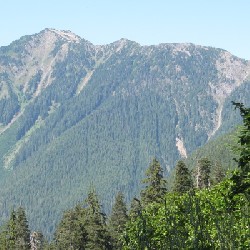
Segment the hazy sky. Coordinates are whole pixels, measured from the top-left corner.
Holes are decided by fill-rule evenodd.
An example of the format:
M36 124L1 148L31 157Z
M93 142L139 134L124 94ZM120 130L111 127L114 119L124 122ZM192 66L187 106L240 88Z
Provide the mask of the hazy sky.
M0 0L1 11L0 18L1 35L0 38L0 46L7 45L14 40L18 39L22 36L37 33L46 28L54 28L64 30L70 30L83 38L95 44L105 44L113 42L122 38L126 38L137 42L143 45L178 42L187 42L226 49L235 55L246 59L250 59L250 0L134 0L20 0Z

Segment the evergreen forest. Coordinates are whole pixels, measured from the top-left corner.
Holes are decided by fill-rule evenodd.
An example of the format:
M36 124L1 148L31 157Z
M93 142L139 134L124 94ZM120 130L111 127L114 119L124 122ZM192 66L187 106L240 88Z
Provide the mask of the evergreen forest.
M36 34L24 36L8 45L0 47L0 225L9 219L13 209L17 210L19 206L24 207L31 229L41 231L50 242L64 211L85 202L89 189L93 186L105 211L109 216L117 192L122 191L127 204L140 193L144 186L143 180L148 166L155 157L163 170L163 176L168 178L167 182L168 190L173 190L176 161L182 159L194 176L198 159L207 158L211 161L211 185L216 182L216 172L231 171L237 167L236 162L232 160L238 156L227 145L237 145L237 126L242 122L239 112L234 111L231 101L235 100L250 107L250 62L222 49L187 43L164 43L157 45L144 46L124 38L106 45L95 45L71 32L52 29L46 29Z
M250 116L250 108L246 108L242 103L234 103L235 108L239 111L243 119L243 125L238 129L236 146L233 147L237 168L226 173L224 168L213 162L213 158L203 157L198 159L192 168L188 167L186 161L181 160L177 162L171 188L167 185L168 179L164 177L164 172L159 161L153 158L142 179L142 188L139 195L127 203L122 192L118 191L112 206L111 212L107 215L103 209L102 204L94 187L95 183L91 186L85 200L66 210L56 228L52 240L48 241L41 231L30 231L25 209L21 206L11 210L9 218L1 227L0 242L1 249L97 249L155 250L181 249L250 249L250 243Z

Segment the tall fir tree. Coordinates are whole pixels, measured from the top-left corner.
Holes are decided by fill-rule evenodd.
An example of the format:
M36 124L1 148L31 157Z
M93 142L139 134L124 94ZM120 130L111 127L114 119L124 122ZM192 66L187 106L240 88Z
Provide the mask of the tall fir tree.
M112 245L114 249L122 249L122 244L121 237L122 233L125 229L126 224L128 220L127 210L126 205L124 200L124 196L122 192L119 192L116 197L114 205L112 209L111 215L109 221L109 225L108 223L111 239Z
M1 249L15 250L18 249L22 250L26 250L30 249L30 232L27 219L26 217L25 210L21 207L19 207L16 212L13 208L10 214L10 217L5 226L4 226L0 236L1 240Z
M249 202L250 202L250 108L246 108L242 103L237 103L233 102L233 105L240 110L240 113L243 119L243 124L239 138L238 145L239 143L239 157L236 161L238 162L238 171L237 171L232 175L231 180L233 181L234 185L231 186L231 199L233 199L234 195L241 193L245 195Z
M163 176L163 170L158 161L154 158L148 169L146 171L146 175L147 177L141 182L147 185L145 187L141 192L141 197L142 205L145 206L153 202L160 202L164 197L167 192L166 181Z
M183 193L189 191L193 186L191 175L191 174L189 170L183 161L178 161L176 167L176 169L175 178L173 191L180 193Z
M30 232L28 222L25 211L22 207L20 207L17 209L16 216L17 214L16 223L16 243L17 249L23 250L27 250L30 249Z
M85 247L87 243L87 234L85 226L85 210L78 206L74 209L72 209L65 212L62 219L59 224L56 230L55 235L55 243L57 248L62 249L77 249L81 250L85 249Z
M204 188L208 188L210 185L210 179L211 167L211 163L209 159L205 157L206 158L200 158L202 159L198 160L196 169L195 178L196 184L196 188L200 189Z
M16 211L13 209L10 214L10 218L7 224L7 233L6 231L7 240L6 244L8 248L6 249L15 249L16 245L17 232L16 223L17 220Z
M243 119L243 125L241 131L241 135L240 133L238 144L239 142L239 147L240 155L238 161L237 159L239 169L241 170L243 176L244 175L248 175L250 172L250 108L246 108L242 103L237 103L233 102L233 103L235 106L235 108L238 108Z
M111 249L110 238L107 230L106 223L106 215L102 212L100 204L96 193L93 189L92 191L90 191L86 200L86 222L87 240L86 249L101 250Z

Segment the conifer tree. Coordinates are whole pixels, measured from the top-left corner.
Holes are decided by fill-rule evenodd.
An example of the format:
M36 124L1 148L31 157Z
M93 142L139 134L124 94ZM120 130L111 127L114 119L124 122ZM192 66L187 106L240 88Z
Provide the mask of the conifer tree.
M176 173L175 177L174 186L173 190L176 192L183 193L189 191L192 187L193 186L192 182L191 175L188 169L183 161L178 161L176 167Z
M210 178L211 166L211 162L207 159L209 158L200 158L202 159L198 160L196 171L196 177L195 175L196 181L196 188L200 189L204 188L208 188L210 185Z
M86 247L87 249L100 250L105 250L110 248L110 239L108 235L107 228L106 229L105 215L101 210L101 206L98 199L97 195L95 191L90 191L86 200L86 220L87 242Z
M6 234L7 240L6 245L9 247L6 249L15 249L16 245L17 231L16 226L16 222L17 218L16 217L16 213L14 209L11 212L9 222L8 220L7 226L7 230Z
M56 230L55 235L55 240L57 248L62 249L85 249L85 248L87 241L87 235L84 223L85 223L84 213L84 209L77 206L75 209L69 210L64 213L63 217Z
M21 207L19 207L16 213L17 216L16 221L16 243L17 249L24 249L22 250L30 249L30 232L28 222L26 216L25 210Z
M17 249L23 250L30 249L30 232L27 219L26 217L25 210L21 207L16 211L13 209L10 214L10 218L8 221L1 234L1 242L3 242L5 247L1 244L3 250L4 249L8 249L12 250Z
M142 208L140 200L136 199L138 198L133 198L131 202L129 213L129 217L130 219L134 219L138 217L141 213L142 212Z
M122 245L121 238L122 233L125 229L126 222L128 221L128 218L126 205L124 201L124 197L122 193L123 192L119 192L116 197L114 205L112 209L112 211L109 222L109 229L111 237L112 245L114 248L115 249L122 249Z
M163 177L163 170L160 165L159 161L158 161L154 158L148 169L146 171L146 175L147 177L141 182L146 184L146 185L145 189L141 191L141 199L143 206L153 202L160 202L164 197L167 191L166 185L166 181Z
M249 174L250 170L250 108L245 108L243 104L241 103L237 103L233 102L233 103L235 106L235 108L238 108L243 119L243 126L241 130L241 133L239 137L240 152L240 156L238 160L238 166L240 170L241 170L243 175L245 174L245 175Z
M240 110L240 113L243 119L243 126L241 130L241 134L240 134L238 143L239 145L239 159L235 160L238 162L238 166L239 170L234 173L231 178L234 184L231 188L231 197L232 199L234 195L241 193L245 195L249 202L250 200L250 108L246 108L242 103L237 103L233 102L233 105Z

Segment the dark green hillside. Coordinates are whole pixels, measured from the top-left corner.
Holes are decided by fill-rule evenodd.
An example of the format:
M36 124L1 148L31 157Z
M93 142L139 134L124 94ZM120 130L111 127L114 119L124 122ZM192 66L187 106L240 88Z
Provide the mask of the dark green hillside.
M244 249L249 249L250 244L249 231L249 204L250 181L249 170L250 150L249 146L250 140L250 109L245 107L243 103L233 103L240 112L243 119L243 124L240 128L205 145L190 157L197 171L189 171L184 161L178 161L174 178L174 187L172 191L166 187L167 182L163 175L164 170L155 157L145 172L144 177L141 181L143 185L139 194L131 200L129 209L125 202L123 193L117 189L112 191L117 194L113 198L112 211L108 216L102 208L101 202L93 186L88 190L85 200L64 211L52 237L50 233L51 242L48 242L41 231L35 231L31 233L25 211L21 206L17 209L12 208L9 217L0 229L0 243L1 249L46 249L134 249ZM237 170L230 171L229 176L217 175L216 182L212 182L211 176L213 163L224 157L223 164L230 155L220 154L227 151L226 145L238 152ZM55 207L50 211L54 219L58 220ZM43 219L44 214L39 214L40 209L35 215ZM195 178L191 179L191 173L195 174ZM195 156L200 158L194 163ZM59 200L52 198L53 203ZM213 158L208 159L208 155Z
M0 127L0 170L6 174L6 178L0 178L0 209L2 217L6 216L11 207L21 205L25 207L32 227L43 230L46 234L53 231L63 211L85 198L92 184L100 195L105 207L109 212L111 202L118 190L123 191L126 200L130 200L138 191L146 168L155 156L160 162L166 176L175 165L176 161L186 154L190 154L199 147L207 143L216 133L224 133L240 122L240 117L231 115L230 100L242 101L249 100L249 83L245 81L249 73L249 62L235 57L224 50L187 44L163 44L156 46L141 46L134 42L123 39L105 46L95 46L69 32L46 29L38 34L16 42L10 46L1 50L0 63L9 80L9 102L6 101L7 92L0 91L0 103L3 111ZM3 118L6 111L9 117Z
M197 167L199 160L207 158L211 163L211 169L210 178L212 183L216 177L217 172L220 171L226 176L226 174L237 168L237 163L235 160L239 158L239 154L237 152L237 146L239 134L240 126L232 131L223 135L218 136L212 139L204 145L198 148L193 152L185 159L182 159L185 164L191 172L194 179L195 172L195 168ZM174 168L168 177L168 181L169 187L172 190L174 184L174 180L176 173Z
M222 135L215 139L208 142L208 143L194 151L187 159L186 162L189 166L194 166L197 164L197 160L198 160L205 157L212 160L214 164L220 164L223 168L226 171L235 169L237 167L237 163L234 159L238 159L238 156L235 150L237 145L237 139L239 135L239 128L235 129L231 132L225 135Z

